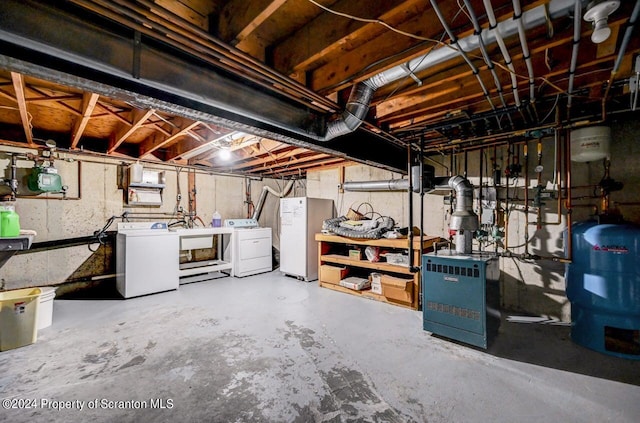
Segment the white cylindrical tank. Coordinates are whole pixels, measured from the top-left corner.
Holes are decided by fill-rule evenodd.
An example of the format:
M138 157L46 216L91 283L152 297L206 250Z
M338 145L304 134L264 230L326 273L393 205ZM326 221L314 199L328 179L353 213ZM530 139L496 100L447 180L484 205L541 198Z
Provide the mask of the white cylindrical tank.
M576 129L571 131L571 160L575 162L586 162L604 159L609 157L610 153L611 129L605 126L595 126Z

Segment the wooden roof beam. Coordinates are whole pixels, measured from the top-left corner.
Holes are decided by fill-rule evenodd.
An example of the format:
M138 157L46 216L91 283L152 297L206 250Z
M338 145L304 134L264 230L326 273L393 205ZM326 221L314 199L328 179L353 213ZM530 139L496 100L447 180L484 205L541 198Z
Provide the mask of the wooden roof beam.
M64 104L64 100L55 100L55 103L59 105L69 112L77 116L81 116L82 115L80 111L69 105L65 103ZM44 97L48 96L46 92L42 91L42 89L37 87L31 86L26 86L25 84L25 88L27 88L32 91ZM25 100L29 103L30 102L30 98ZM78 98L79 97L75 96L74 99Z
M328 158L336 158L328 154L322 153L313 153L307 150L307 153L312 153L302 157L297 158L293 156L288 160L269 164L261 167L256 167L255 169L260 171L275 172L275 169L284 168L288 168L292 166L297 167L301 164Z
M219 26L219 37L225 41L239 48L238 44L247 39L255 30L281 7L288 0L254 0L250 1L242 0L230 0L223 8L220 15Z
M326 61L342 53L347 49L351 49L387 31L384 27L378 24L361 22L337 16L328 12L324 12L315 19L274 47L272 57L275 69L287 74L294 72L303 72L317 66L320 60ZM402 21L426 8L427 2L420 0L342 0L332 5L330 9L364 18L375 19L380 19L391 25L397 25Z
M71 94L67 95L48 96L36 97L31 97L26 99L27 103L46 102L56 102L63 101L74 100L78 99L78 95Z
M17 102L16 97L2 90L0 90L0 96L13 102Z
M202 123L198 121L189 121L183 118L179 118L176 125L169 128L172 135L168 137L164 137L158 134L148 138L140 144L139 151L139 157L143 158L144 157L149 156L155 151L184 136L188 135L189 132Z
M107 152L109 154L113 153L127 138L143 125L144 122L155 113L155 109L144 110L134 109L132 112L132 120L126 124L121 123L117 131L112 134Z
M92 115L94 109L98 101L99 95L94 93L85 92L83 95L82 108L82 116L76 119L72 133L71 149L76 149L79 141Z
M120 121L122 123L126 125L130 125L132 123L118 113L114 112L109 106L111 106L101 101L98 101L97 106L104 110L106 113Z
M34 147L36 146L33 139L33 134L31 124L31 117L27 109L25 94L25 86L23 76L20 74L15 72L11 72L11 76L16 96L15 99L17 103L26 139L30 147Z
M325 170L346 165L349 163L342 158L331 157L326 159L298 166L292 169L283 169L262 173L263 176L272 177L276 176L278 177L282 177L298 175L302 176L306 173L308 169L321 170Z
M182 158L186 157L188 159L202 155L211 153L210 150L216 148L217 141L235 132L229 129L227 133L217 133L210 137L206 138L192 132L188 133L197 139L186 139L179 143L173 144L165 156L165 161L173 160L177 158ZM193 155L197 150L201 150L200 154Z
M276 163L281 160L300 154L310 151L303 148L298 148L290 146L286 146L286 151L276 152L271 152L268 155L231 166L231 169L235 170L250 167L262 166L268 163L272 162Z
M419 41L391 31L385 31L379 36L358 47L344 51L331 62L319 67L313 71L307 83L314 91L326 94L337 91L354 83L353 76L363 69L367 64L393 56L393 59L384 63L384 66L370 68L357 77L358 81L367 79L381 71L404 63L413 58L418 57L428 52L434 44L430 43L420 43ZM436 39L440 38L442 27L437 17L430 7L423 13L415 16L396 26L396 28L410 33ZM512 9L506 8L504 14L498 7L509 2L502 1L493 3L499 22L512 16ZM441 9L445 16L453 16L459 8L455 2L442 2ZM473 29L470 23L466 23L455 33L459 39L473 34ZM545 3L543 0L539 0L527 5L524 9L527 10L537 5ZM480 14L481 8L477 8L476 12Z

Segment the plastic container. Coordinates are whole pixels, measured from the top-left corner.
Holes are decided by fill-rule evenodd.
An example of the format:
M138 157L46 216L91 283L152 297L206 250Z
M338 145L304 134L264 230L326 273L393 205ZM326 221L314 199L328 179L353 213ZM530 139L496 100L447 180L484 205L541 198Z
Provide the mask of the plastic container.
M41 293L39 303L39 307L37 327L38 330L46 328L51 326L53 318L53 304L56 293L57 288L53 287L41 287Z
M15 237L20 234L20 230L19 215L15 211L11 210L2 210L0 213L0 237Z
M138 162L135 163L130 165L129 168L129 183L142 183L143 181L143 165Z
M36 342L37 338L37 327L39 307L39 298L41 294L41 289L37 288L27 288L3 292L0 293L0 351L4 351L32 344Z
M575 162L586 162L600 160L609 157L610 153L611 128L603 126L595 126L571 130L571 160Z
M213 215L212 222L212 227L221 227L222 225L222 220L221 216L218 212L217 210L216 210Z

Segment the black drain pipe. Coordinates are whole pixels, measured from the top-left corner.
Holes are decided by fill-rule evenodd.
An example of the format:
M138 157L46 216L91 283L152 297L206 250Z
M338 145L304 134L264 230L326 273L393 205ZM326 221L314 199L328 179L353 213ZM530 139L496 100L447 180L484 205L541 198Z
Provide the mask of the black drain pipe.
M420 261L419 266L422 270L422 257L424 253L423 246L423 241L422 237L424 233L424 198L425 194L424 185L425 185L423 180L424 176L424 149L425 139L423 134L420 139L420 143L419 158L420 162L419 166L420 170L420 179L419 177L420 185L420 238L419 253ZM420 286L418 302L419 307L423 306L422 305L423 293L423 284L421 280L419 286ZM422 271L421 273L421 278L423 278Z
M417 268L414 266L413 253L413 182L411 177L412 173L412 158L411 141L407 145L407 160L409 180L409 186L407 191L408 195L408 208L409 216L408 223L409 221L408 236L408 248L409 252L408 263L408 269L413 272Z

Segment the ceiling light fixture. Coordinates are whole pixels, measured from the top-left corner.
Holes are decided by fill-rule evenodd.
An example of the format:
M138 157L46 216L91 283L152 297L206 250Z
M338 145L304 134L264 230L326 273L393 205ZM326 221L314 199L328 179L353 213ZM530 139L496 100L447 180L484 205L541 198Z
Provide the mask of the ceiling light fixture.
M230 160L231 156L231 151L227 148L221 148L218 154L219 158L222 160L226 161Z
M607 22L608 16L612 14L620 5L620 0L594 0L588 4L584 16L584 20L592 22L593 26L593 32L591 36L592 42L597 44L603 42L608 39L611 33L611 30L608 26Z

